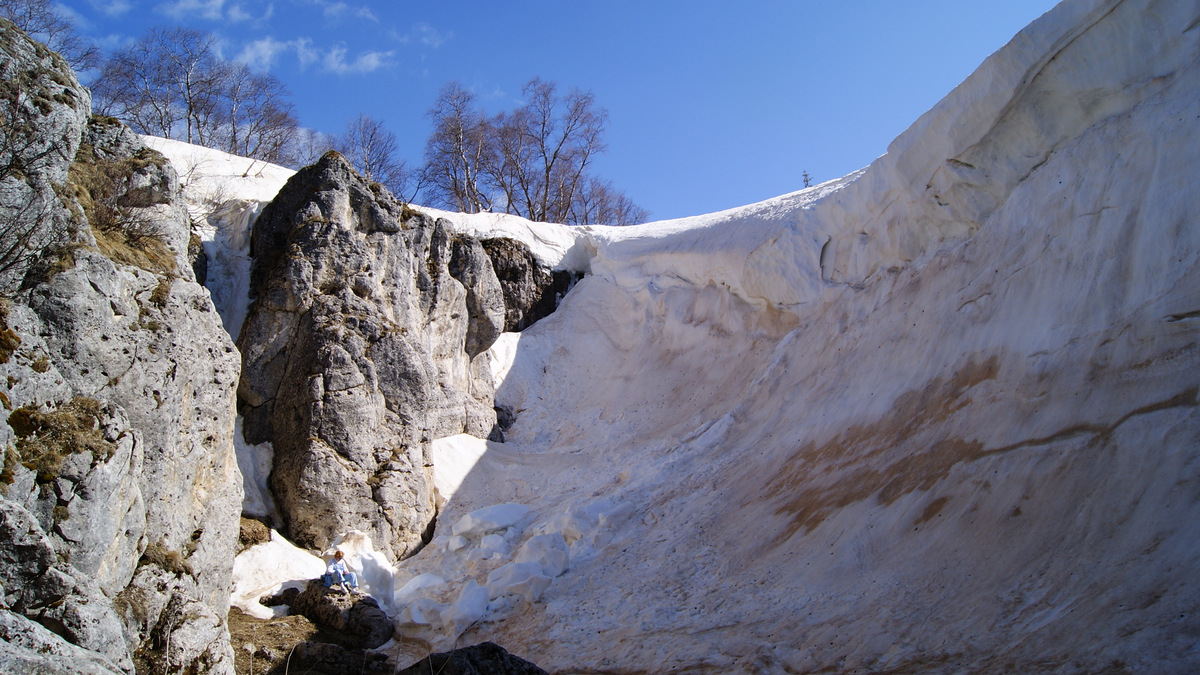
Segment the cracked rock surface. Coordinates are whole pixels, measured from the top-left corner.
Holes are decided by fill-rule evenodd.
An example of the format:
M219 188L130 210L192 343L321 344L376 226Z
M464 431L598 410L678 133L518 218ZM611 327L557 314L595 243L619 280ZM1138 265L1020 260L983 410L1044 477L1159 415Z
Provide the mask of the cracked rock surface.
M485 351L502 332L505 311L503 295L489 259L476 239L451 233L445 223L405 209L386 192L359 177L342 156L331 153L293 177L255 223L252 238L251 306L239 340L244 367L239 393L247 442L272 441L275 455L271 486L291 537L302 545L322 549L338 534L354 528L369 533L379 549L399 559L417 549L435 514L429 451L430 440L462 432L486 439L496 425L491 375Z

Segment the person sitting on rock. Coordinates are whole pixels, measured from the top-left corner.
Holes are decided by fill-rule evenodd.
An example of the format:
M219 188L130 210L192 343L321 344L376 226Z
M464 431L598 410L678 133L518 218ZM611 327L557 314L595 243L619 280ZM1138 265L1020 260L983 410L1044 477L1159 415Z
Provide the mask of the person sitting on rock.
M359 594L357 578L354 572L349 571L344 560L344 553L338 549L328 564L326 573L322 578L324 586L328 588L336 584L341 586L344 592Z

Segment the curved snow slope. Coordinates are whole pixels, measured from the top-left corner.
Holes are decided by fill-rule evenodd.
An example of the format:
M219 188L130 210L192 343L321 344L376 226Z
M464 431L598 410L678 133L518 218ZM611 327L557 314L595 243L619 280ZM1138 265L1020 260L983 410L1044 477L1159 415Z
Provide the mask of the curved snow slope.
M586 228L568 249L584 256L591 273L569 294L557 313L510 341L498 401L518 412L505 444L490 443L443 510L435 543L399 569L396 586L429 572L392 601L403 630L445 647L490 639L552 671L573 672L1089 671L1192 672L1200 663L1200 419L1199 415L1200 261L1200 7L1191 1L1066 1L1022 32L857 175L762 203L699 218L620 229ZM503 502L532 507L503 528L451 528L464 513ZM565 546L569 555L564 574L553 566Z
M145 143L168 158L179 176L188 210L199 232L207 258L208 272L205 284L229 334L236 340L247 311L249 282L249 234L251 225L263 208L295 172L284 167L174 140L142 135Z

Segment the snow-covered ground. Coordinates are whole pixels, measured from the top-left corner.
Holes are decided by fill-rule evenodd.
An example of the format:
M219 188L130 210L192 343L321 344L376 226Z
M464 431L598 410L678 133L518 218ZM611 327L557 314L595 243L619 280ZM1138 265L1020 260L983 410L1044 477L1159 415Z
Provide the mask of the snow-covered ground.
M492 348L500 403L518 412L504 444L455 437L434 443L439 492L447 499L433 544L397 568L352 532L342 545L404 635L443 648L491 639L553 671L638 672L994 671L1089 672L1105 669L1185 673L1200 669L1200 353L1200 133L1200 12L1192 2L1068 0L1026 29L900 137L868 168L838 181L707 216L622 228L539 225L508 216L442 214L466 231L521 237L547 262L588 272L555 314Z

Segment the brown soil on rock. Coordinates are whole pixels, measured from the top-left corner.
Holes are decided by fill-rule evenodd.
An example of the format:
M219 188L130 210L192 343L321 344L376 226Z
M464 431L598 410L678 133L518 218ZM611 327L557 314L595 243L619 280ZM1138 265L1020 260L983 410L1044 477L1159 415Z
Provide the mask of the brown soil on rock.
M261 620L247 615L237 608L231 608L227 619L234 653L236 672L240 674L279 675L286 673L300 673L338 675L346 673L391 673L393 668L388 665L383 655L370 654L361 649L350 646L357 640L320 628L304 616L294 615L265 620Z

